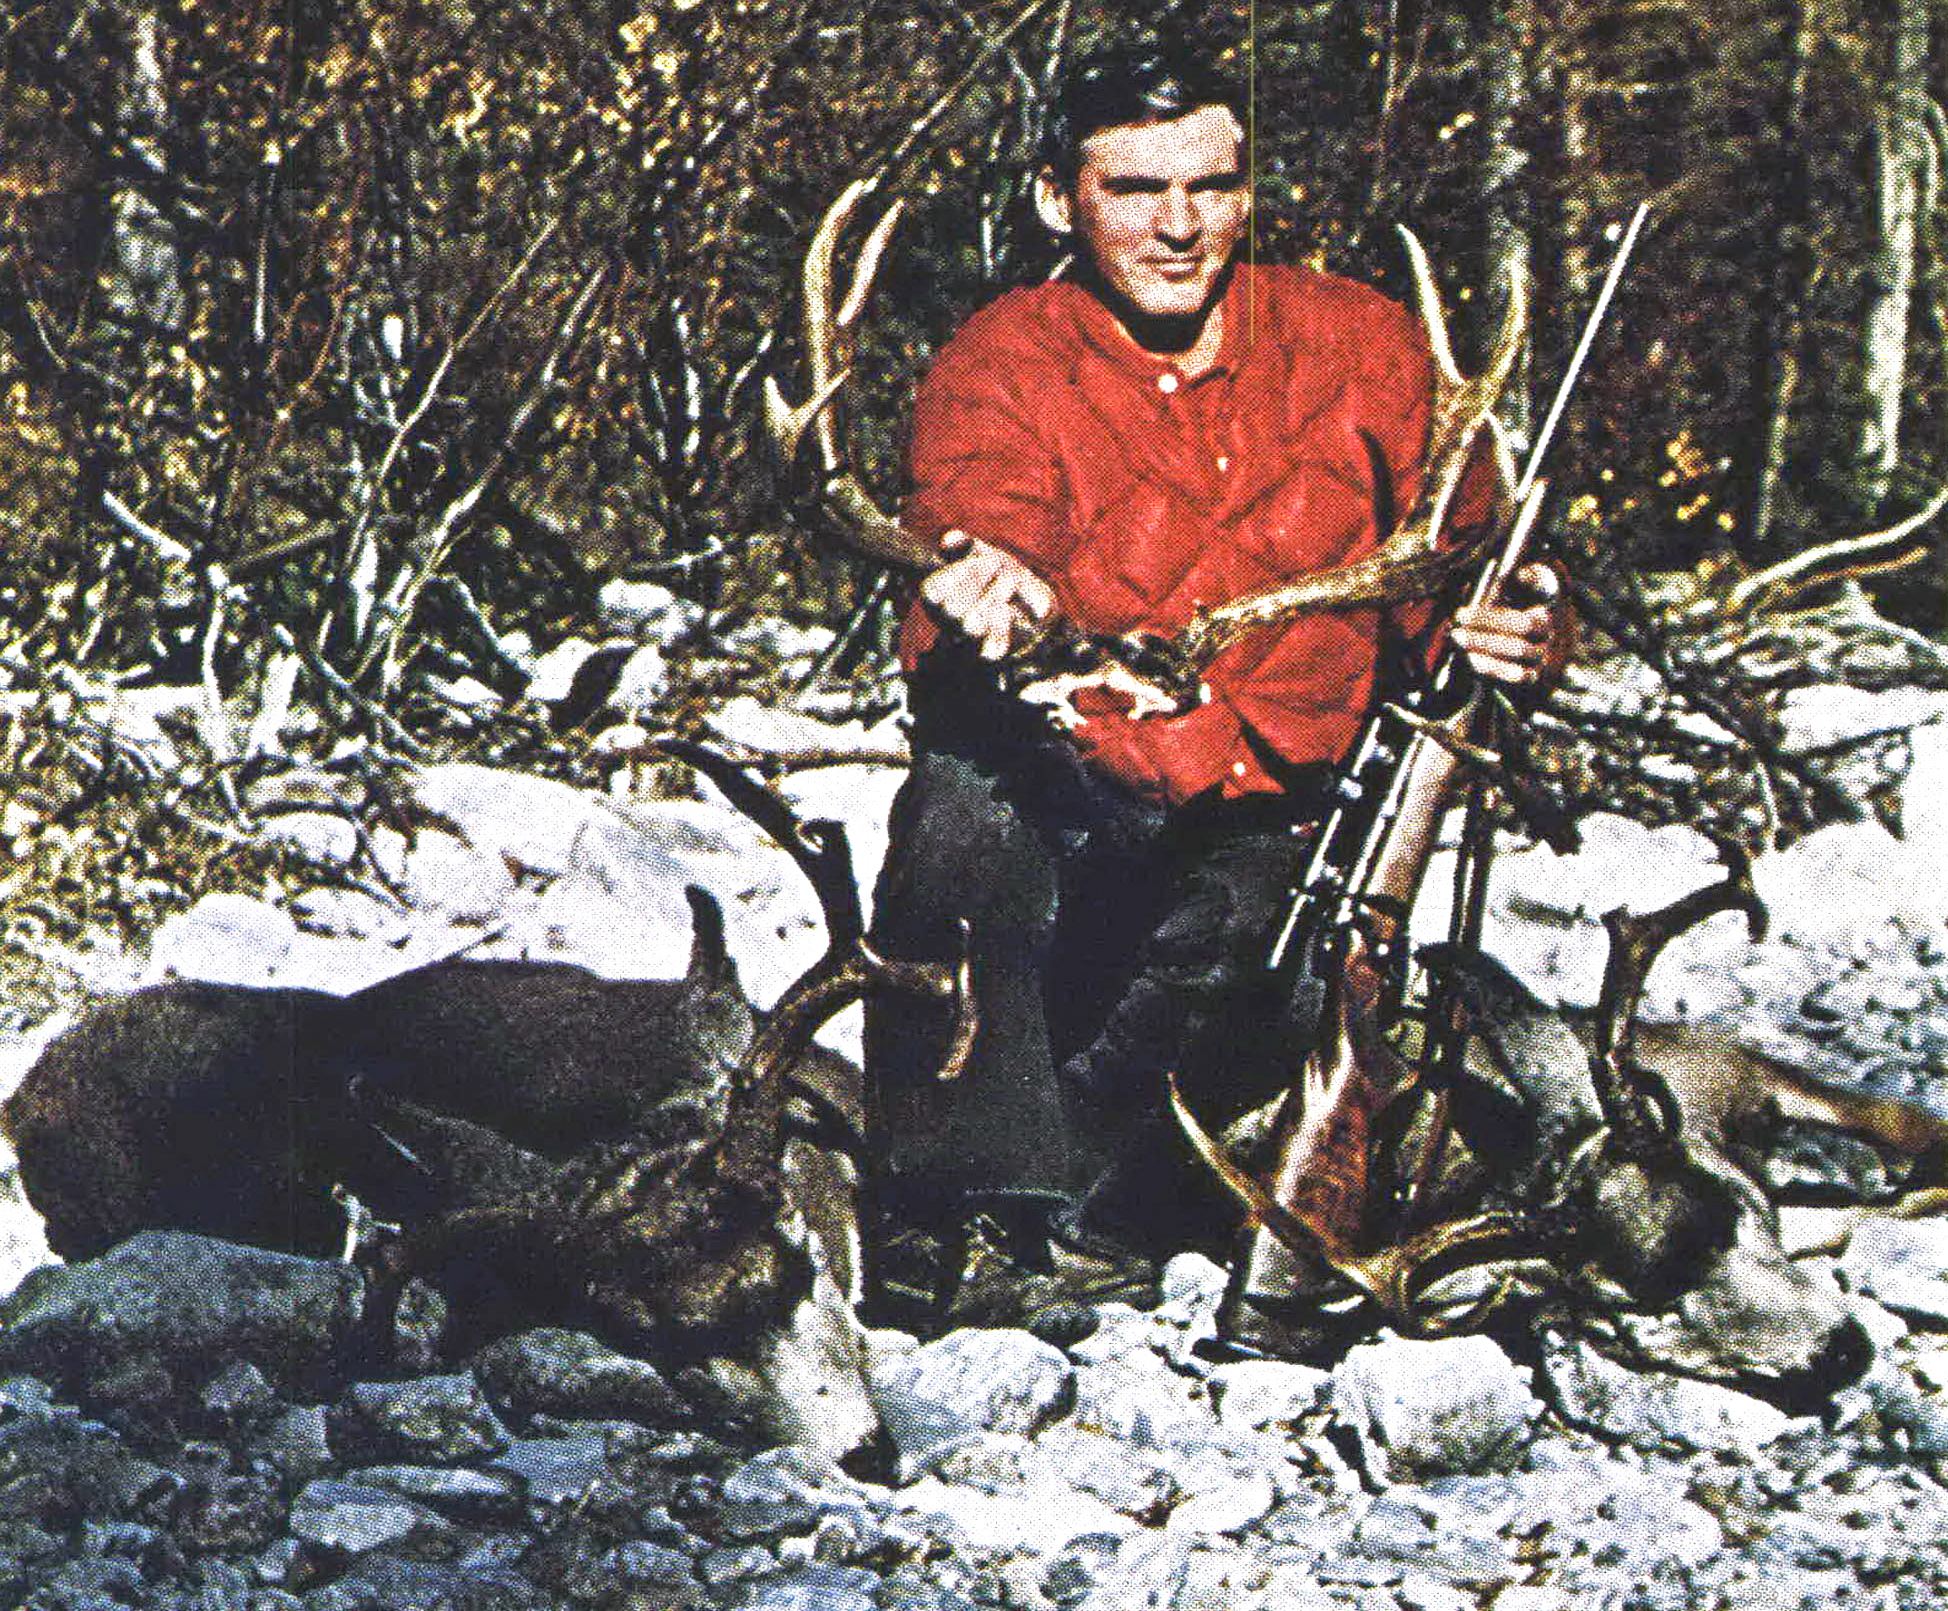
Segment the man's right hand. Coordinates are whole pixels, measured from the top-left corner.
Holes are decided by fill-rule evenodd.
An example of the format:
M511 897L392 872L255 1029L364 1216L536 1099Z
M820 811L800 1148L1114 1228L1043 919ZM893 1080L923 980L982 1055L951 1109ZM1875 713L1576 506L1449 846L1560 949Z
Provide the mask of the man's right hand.
M981 657L998 660L1007 654L1018 634L1045 620L1055 608L1055 596L1049 585L1009 552L955 529L942 535L939 543L946 560L922 581L920 595L942 620L978 643Z

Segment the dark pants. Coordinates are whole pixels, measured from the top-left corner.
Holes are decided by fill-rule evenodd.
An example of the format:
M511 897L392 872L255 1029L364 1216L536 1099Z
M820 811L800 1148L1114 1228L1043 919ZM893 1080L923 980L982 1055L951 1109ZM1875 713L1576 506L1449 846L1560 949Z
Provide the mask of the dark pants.
M1263 964L1300 856L1288 800L1198 803L1168 813L1091 772L1036 716L985 686L978 667L933 663L914 688L916 762L893 807L888 856L875 894L874 939L888 955L934 959L954 956L962 919L970 925L974 992L982 1023L968 1067L952 1082L938 1080L948 1015L903 997L868 1003L865 1050L874 1157L869 1193L881 1211L904 1221L940 1222L1001 1198L1036 1199L1077 1228L1152 1250L1225 1241L1234 1215L1181 1138L1166 1106L1166 1076L1174 1070L1199 1116L1218 1125L1271 1097L1291 1075L1296 1049L1281 1042L1282 997Z

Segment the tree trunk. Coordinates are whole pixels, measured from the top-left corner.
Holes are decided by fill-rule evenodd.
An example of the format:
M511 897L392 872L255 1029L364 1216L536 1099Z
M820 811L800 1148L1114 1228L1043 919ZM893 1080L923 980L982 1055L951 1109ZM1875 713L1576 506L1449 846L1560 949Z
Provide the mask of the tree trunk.
M1785 10L1780 42L1783 55L1771 143L1757 155L1778 178L1774 198L1777 223L1772 235L1769 290L1754 327L1757 412L1754 423L1747 552L1753 556L1767 548L1776 522L1786 460L1788 431L1798 382L1798 362L1803 330L1808 218L1805 109L1811 42L1811 25L1805 0L1794 0Z
M1930 8L1928 0L1891 0L1884 63L1884 97L1876 112L1873 145L1875 192L1874 242L1866 271L1862 315L1862 387L1864 410L1858 445L1858 499L1863 517L1873 518L1887 495L1899 457L1908 337L1916 283L1918 230L1929 155L1924 113Z
M124 329L140 333L180 330L185 314L180 245L174 225L126 173L130 165L123 153L155 174L165 172L169 110L160 57L159 22L155 9L111 7L102 20L106 46L115 53L117 74L115 143L121 150L107 153L113 175L107 195L104 244L98 279L103 313Z
M1494 296L1513 273L1525 280L1531 274L1533 250L1527 181L1531 158L1517 137L1532 85L1522 17L1525 0L1492 0L1485 22L1482 93L1485 110L1485 150L1480 172L1484 221L1483 278ZM1524 441L1530 432L1533 339L1528 337L1503 401L1502 420Z

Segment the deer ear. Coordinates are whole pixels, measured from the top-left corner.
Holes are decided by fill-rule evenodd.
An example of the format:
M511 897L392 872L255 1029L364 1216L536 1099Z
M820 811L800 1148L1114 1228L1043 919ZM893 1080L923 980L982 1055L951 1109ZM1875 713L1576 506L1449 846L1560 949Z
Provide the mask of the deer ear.
M1036 177L1034 191L1035 209L1044 226L1057 235L1067 235L1073 231L1073 204L1070 192L1059 180L1053 169L1045 167Z

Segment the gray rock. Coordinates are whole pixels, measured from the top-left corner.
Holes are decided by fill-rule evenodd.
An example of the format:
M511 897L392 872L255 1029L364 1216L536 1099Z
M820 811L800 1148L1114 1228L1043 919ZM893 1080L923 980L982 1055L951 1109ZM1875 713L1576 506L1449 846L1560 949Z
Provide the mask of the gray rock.
M73 1418L22 1420L0 1428L0 1520L64 1531L82 1519L110 1520L127 1517L150 1500L168 1494L181 1483L172 1473L130 1451L107 1427Z
M1134 1443L1138 1447L1158 1450L1197 1446L1218 1431L1217 1417L1201 1385L1171 1369L1159 1356L1146 1353L1088 1368L1077 1374L1073 1418L1080 1426Z
M364 1382L351 1384L329 1413L331 1443L347 1458L367 1462L454 1463L493 1456L507 1447L510 1437L470 1374L419 1377L403 1382Z
M1172 1531L1202 1534L1225 1534L1237 1532L1265 1516L1277 1504L1278 1492L1269 1476L1249 1475L1197 1486L1169 1515L1166 1525Z
M358 1486L386 1491L429 1507L459 1522L488 1524L516 1522L525 1514L523 1485L506 1474L451 1468L405 1465L359 1467L347 1473L345 1481Z
M1410 1492L1382 1495L1359 1522L1354 1538L1359 1549L1377 1560L1398 1562L1436 1580L1486 1589L1514 1581L1521 1573L1506 1546L1494 1536L1452 1526L1441 1508L1418 1503Z
M985 1431L1032 1433L1061 1413L1073 1397L1075 1369L1061 1351L1021 1330L958 1330L928 1345L876 1362L870 1384L874 1403L899 1454L903 1476L909 1478L972 1435Z
M207 1410L230 1421L240 1421L254 1418L274 1409L277 1401L274 1389L257 1366L247 1361L237 1361L225 1365L205 1386L201 1395L202 1406Z
M1799 1424L1776 1406L1721 1385L1684 1378L1627 1370L1602 1356L1585 1341L1551 1336L1545 1339L1544 1364L1564 1417L1607 1438L1648 1452L1667 1451L1683 1454L1709 1452L1750 1460Z
M293 1482L301 1483L324 1473L330 1462L326 1412L322 1406L292 1406L274 1417L253 1438L251 1446L260 1456L268 1459Z
M858 1568L813 1565L779 1575L756 1579L744 1585L729 1603L739 1611L878 1611L877 1591L880 1581L877 1574Z
M22 1370L65 1388L127 1369L154 1370L183 1391L207 1379L213 1361L248 1362L285 1390L308 1392L335 1386L337 1367L362 1312L362 1282L345 1266L256 1249L182 1232L147 1230L91 1262L36 1269L0 1307L0 1371Z
M289 1523L291 1534L312 1545L352 1555L450 1533L450 1524L428 1508L386 1490L353 1483L320 1479L305 1486L293 1502Z
M686 1402L651 1363L622 1354L583 1332L543 1328L504 1338L479 1351L470 1362L473 1373L494 1407L504 1414L527 1416L543 1414L572 1418L628 1418L656 1428L685 1425L694 1417Z
M1509 1467L1518 1457L1541 1410L1522 1372L1490 1338L1463 1337L1433 1341L1392 1339L1351 1349L1332 1376L1331 1399L1335 1417L1355 1433L1368 1470L1377 1480L1396 1481Z
M597 1482L609 1475L607 1443L597 1436L514 1438L485 1466L489 1472L510 1477L521 1483L531 1501L548 1507L577 1500Z
M721 1486L719 1526L725 1537L742 1538L808 1532L826 1509L857 1504L866 1491L828 1464L798 1448L780 1448L757 1456L726 1477Z
M605 1558L605 1568L616 1581L634 1585L691 1587L697 1582L694 1564L686 1554L646 1540L634 1539L620 1545Z
M1220 1421L1226 1426L1254 1430L1287 1430L1326 1401L1331 1379L1329 1372L1302 1365L1269 1360L1229 1362L1214 1369L1208 1378Z
M1840 1276L1853 1290L1866 1293L1894 1312L1936 1322L1948 1321L1948 1222L1873 1218L1856 1228L1840 1259Z
M1154 1453L1066 1421L1048 1430L1035 1442L1035 1469L1051 1478L1058 1476L1080 1491L1092 1495L1121 1514L1145 1521L1164 1514L1179 1497L1178 1484L1168 1465Z
M544 1611L552 1611L562 1603L503 1566L469 1563L445 1563L375 1557L357 1562L350 1571L326 1587L305 1595L304 1611Z
M779 1563L770 1551L754 1544L711 1549L701 1557L696 1566L696 1574L712 1589L720 1588L774 1571Z

